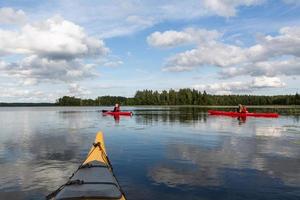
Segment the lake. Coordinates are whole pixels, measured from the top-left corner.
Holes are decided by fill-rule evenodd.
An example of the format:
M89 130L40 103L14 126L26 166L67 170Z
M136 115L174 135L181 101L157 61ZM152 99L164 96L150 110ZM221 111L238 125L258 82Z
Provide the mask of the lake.
M231 117L209 116L206 108L192 107L152 107L123 107L124 110L130 110L134 112L133 117L122 117L118 120L110 116L102 116L101 110L109 107L0 107L0 199L44 199L46 195L67 181L68 177L73 173L85 158L97 132L103 130L107 151L116 175L128 199L179 199L211 200L260 199L300 199L300 115L283 115L278 118L255 118L249 117L245 120L239 120Z

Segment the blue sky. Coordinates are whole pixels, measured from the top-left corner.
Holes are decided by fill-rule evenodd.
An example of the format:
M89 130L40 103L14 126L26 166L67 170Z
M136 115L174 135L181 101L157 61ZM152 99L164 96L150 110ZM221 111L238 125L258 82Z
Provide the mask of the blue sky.
M93 98L103 95L118 95L130 97L134 95L136 90L149 89L157 90L187 88L194 88L214 94L292 94L299 92L300 58L300 1L294 0L190 0L183 1L167 0L140 1L136 0L120 1L92 1L64 0L42 1L33 0L25 1L0 1L0 88L2 92L0 102L53 102L62 95L72 95L84 98Z

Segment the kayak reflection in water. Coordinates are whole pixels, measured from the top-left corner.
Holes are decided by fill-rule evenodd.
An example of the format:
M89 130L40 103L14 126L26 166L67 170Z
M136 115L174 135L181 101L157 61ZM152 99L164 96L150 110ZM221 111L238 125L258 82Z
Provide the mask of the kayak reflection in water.
M245 123L246 123L246 119L248 118L244 117L238 117L237 119L239 123L237 124L241 125Z
M120 116L118 115L114 115L114 119L116 124L119 124L120 120Z
M248 111L246 107L241 104L239 104L238 107L237 112L240 113L247 113Z
M117 103L116 102L113 112L120 112L120 105Z

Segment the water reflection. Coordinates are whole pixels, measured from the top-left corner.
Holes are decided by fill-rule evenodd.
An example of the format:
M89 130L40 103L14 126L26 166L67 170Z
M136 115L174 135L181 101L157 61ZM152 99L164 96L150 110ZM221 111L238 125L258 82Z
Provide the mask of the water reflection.
M174 111L170 110L172 111L147 111L143 112L139 111L140 112L135 112L135 117L136 123L141 124L165 123L191 123L195 122L204 121L205 122L207 118L207 114L202 112L198 113L188 112L178 111Z
M105 117L109 119L113 119L115 123L115 124L119 124L121 119L121 118L125 118L126 119L127 118L128 119L132 117L133 116L125 116L121 115L123 116L119 115L104 115L103 113L103 117Z
M126 108L135 112L133 117L123 117L116 119L110 116L105 117L98 111L102 109L98 107L80 108L13 108L0 110L0 199L43 199L45 195L66 181L84 158L97 131L103 129L109 154L118 178L129 199L266 199L300 199L300 126L298 117L286 116L275 119L253 118L241 119L226 117L218 117L208 116L205 110L201 108L141 108Z
M162 162L159 162L148 171L148 175L153 182L158 185L163 184L172 188L179 188L186 187L197 190L204 187L229 188L233 190L239 189L243 190L243 195L250 195L252 199L254 196L246 193L249 187L259 192L260 188L265 188L262 195L268 195L278 199L287 189L293 198L299 195L300 175L300 151L299 147L300 135L299 126L288 126L293 128L288 130L286 126L280 123L285 120L274 119L249 118L246 124L246 119L208 116L202 113L191 115L186 113L183 115L177 112L172 112L172 117L166 114L149 113L142 115L135 122L149 124L156 123L173 124L177 125L179 122L183 124L191 124L193 130L200 130L195 134L200 134L196 143L195 138L190 141L183 137L178 138L174 141L169 141L171 144L166 147L165 156ZM247 179L237 181L242 177ZM278 192L278 188L284 191ZM273 196L268 194L273 192ZM185 127L187 130L190 126ZM260 181L256 182L259 177Z
M283 184L296 187L300 185L300 168L298 167L300 163L300 152L295 150L298 145L287 141L275 141L262 140L255 138L244 138L224 136L208 148L205 139L197 141L197 144L191 144L191 141L179 142L175 145L169 145L165 154L166 160L172 160L175 162L162 162L155 166L150 170L149 174L154 181L158 183L163 183L170 186L177 186L184 184L191 186L217 186L224 183L227 173L231 173L232 169L241 171L246 170L255 170L255 172L270 178L282 180ZM194 170L189 170L190 167Z
M0 192L0 199L15 199L19 196L8 192L13 191L17 191L21 193L19 199L26 199L33 198L33 196L38 195L34 198L40 199L48 191L63 183L69 175L73 172L77 165L77 160L75 155L78 154L78 148L65 145L65 138L60 136L56 137L41 137L37 134L33 134L27 140L20 143L10 140L6 141L3 145L5 152L5 157L0 157L1 163L0 171L1 177ZM75 163L68 162L68 160L73 160ZM65 165L67 161L68 165ZM41 191L45 191L42 194Z
M239 120L239 125L243 125L242 124L246 123L246 121L247 117L237 117L238 122Z

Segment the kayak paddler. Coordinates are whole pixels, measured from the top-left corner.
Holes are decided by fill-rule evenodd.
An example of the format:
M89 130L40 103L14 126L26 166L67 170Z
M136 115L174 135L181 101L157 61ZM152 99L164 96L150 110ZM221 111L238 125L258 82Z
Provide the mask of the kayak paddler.
M239 104L238 107L237 112L240 113L247 113L248 112L246 107L241 104Z
M120 112L120 105L117 103L116 102L113 112Z

